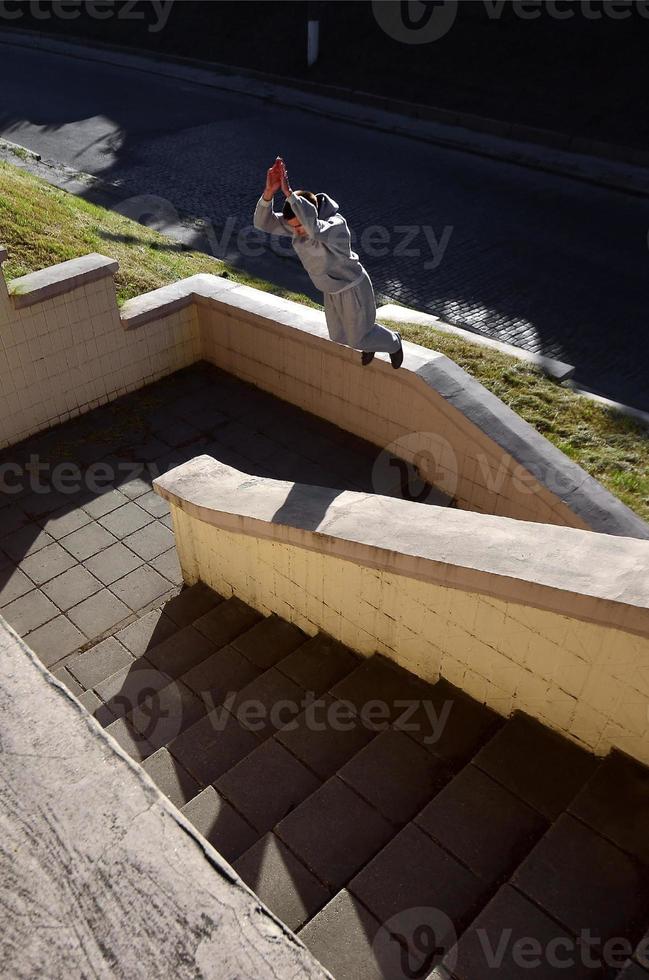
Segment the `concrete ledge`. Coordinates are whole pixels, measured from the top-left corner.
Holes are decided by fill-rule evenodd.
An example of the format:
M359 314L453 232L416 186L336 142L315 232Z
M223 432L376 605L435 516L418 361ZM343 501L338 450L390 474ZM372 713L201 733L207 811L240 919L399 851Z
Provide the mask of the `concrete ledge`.
M2 246L0 246L0 265L7 260L8 256L8 252L6 248Z
M392 386L402 390L407 401L406 391L419 392L430 398L438 394L454 409L504 452L543 488L594 531L649 539L649 525L539 433L528 423L455 363L438 352L406 342L404 365L396 374L379 359L372 372L386 372ZM329 341L323 313L246 286L224 289L215 276L204 274L191 279L199 303L211 310L216 308L228 317L244 315L249 322L260 325L267 323L279 343L289 330L300 332L301 336L318 354L349 361L356 353ZM318 369L319 384L313 385L314 404L300 406L320 414L320 390L327 385L327 369ZM287 374L279 396L293 401L292 386L296 379ZM203 326L203 355L210 359L210 322ZM235 351L226 369L237 373L237 357L243 351ZM335 422L354 431L354 422L340 417ZM255 358L263 359L265 346L260 337ZM393 429L398 419L383 409ZM364 432L356 432L379 444L379 439ZM435 418L435 407L431 404L431 426ZM264 384L257 378L254 383Z
M413 323L433 328L441 332L454 335L476 345L492 349L537 366L549 376L559 381L567 380L574 375L575 366L522 349L443 322L436 316L393 304L387 304L377 309L377 317L378 321L387 320L399 323Z
M133 298L125 303L119 312L124 329L132 330L171 314L197 301L214 298L224 291L235 289L240 284L216 275L198 274L192 277L187 278Z
M649 525L632 511L576 463L558 449L516 413L448 358L444 357L432 361L416 372L452 405L514 459L529 473L584 521L594 531L607 534L649 539Z
M21 309L65 293L83 284L114 275L119 269L119 262L96 253L92 253L85 256L64 262L10 281L7 286L13 305L17 309Z
M550 525L539 526L529 522L414 503L390 497L349 491L344 492L251 476L203 455L155 479L154 490L186 515L210 525L243 534L283 541L396 574L530 605L649 636L649 542Z
M13 881L21 883L11 912L3 916L3 975L32 977L44 971L53 980L82 976L221 978L228 976L322 980L329 977L297 939L266 910L226 863L64 687L49 674L15 633L0 618L0 697L3 715L0 754L7 791L0 794L0 820L3 836L5 885L14 891Z

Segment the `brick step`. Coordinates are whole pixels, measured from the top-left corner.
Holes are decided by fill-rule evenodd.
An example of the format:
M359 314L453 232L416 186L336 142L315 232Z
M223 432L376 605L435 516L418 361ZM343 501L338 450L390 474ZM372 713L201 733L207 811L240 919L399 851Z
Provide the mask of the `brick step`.
M582 970L577 936L583 927L605 940L622 936L633 950L649 927L649 847L646 829L649 812L649 770L616 752L603 762L523 715L515 715L438 794L299 932L300 937L338 980L416 975L457 980L480 980L495 974L484 949L496 949L507 929L512 930L507 956L496 972L505 980L517 980L525 970L513 952L517 940L534 939L542 946L559 937L574 941L575 966L570 977L606 977L611 971ZM649 968L649 949L637 952L632 969ZM564 975L546 963L537 973L542 978ZM422 943L422 930L437 939L434 947ZM438 961L452 947L443 965Z
M364 660L324 634L311 638L277 616L264 617L236 598L226 600L199 584L67 664L77 694L259 896L300 937L337 979L414 976L474 980L493 975L493 966L485 962L485 933L494 949L507 928L512 938L498 975L505 980L521 976L521 965L510 956L517 938L576 940L581 927L637 945L649 928L649 772L617 752L603 763L523 714L505 721L443 680L431 685L378 655ZM621 976L649 980L649 951L638 948ZM570 976L613 977L618 971L582 970L579 961ZM432 956L422 934L439 940ZM436 970L440 957L455 943L455 952ZM541 978L560 975L545 963Z
M452 777L453 772L480 748L501 723L497 717L445 683L428 684L380 656L371 657L331 683L327 692L321 687L329 723L316 731L304 713L295 728L281 730L216 783L214 789L262 832L263 836L233 863L236 870L268 906L293 929L298 929L364 866ZM335 720L343 720L336 706L349 705L343 728L339 730ZM295 805L284 817L278 802ZM262 782L267 766L276 778ZM297 780L299 793L287 791ZM213 791L208 794L214 807L218 805ZM304 647L291 658L297 663Z

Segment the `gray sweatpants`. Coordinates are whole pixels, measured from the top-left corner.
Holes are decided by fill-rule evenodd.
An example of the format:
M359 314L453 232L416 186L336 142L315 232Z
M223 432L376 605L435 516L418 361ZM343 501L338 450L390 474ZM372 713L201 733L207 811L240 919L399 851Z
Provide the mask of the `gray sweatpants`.
M338 293L324 293L324 309L329 335L334 342L345 345L361 351L367 351L393 353L397 351L400 343L397 334L375 322L376 308L374 292L370 277L366 271L359 283Z

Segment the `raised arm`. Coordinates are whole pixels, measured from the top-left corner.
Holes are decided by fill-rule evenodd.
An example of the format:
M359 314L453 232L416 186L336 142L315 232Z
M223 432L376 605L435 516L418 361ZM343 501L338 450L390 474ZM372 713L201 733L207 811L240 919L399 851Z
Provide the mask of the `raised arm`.
M267 171L266 184L264 191L257 203L253 218L254 227L267 233L292 237L292 230L280 213L273 212L273 201L274 193L281 188L281 177L278 157L276 161Z

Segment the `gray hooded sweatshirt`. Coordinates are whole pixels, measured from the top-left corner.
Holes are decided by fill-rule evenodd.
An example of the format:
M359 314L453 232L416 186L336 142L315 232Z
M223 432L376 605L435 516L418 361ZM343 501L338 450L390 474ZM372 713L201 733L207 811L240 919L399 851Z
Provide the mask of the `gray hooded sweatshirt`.
M346 221L340 213L338 204L325 193L317 193L318 208L305 198L292 193L288 200L295 215L300 221L307 233L303 236L297 235L281 214L273 211L273 200L266 202L261 196L257 203L253 221L255 227L270 234L289 235L292 239L292 245L314 285L324 293L334 294L360 281L365 272L357 254L351 249L351 235Z

